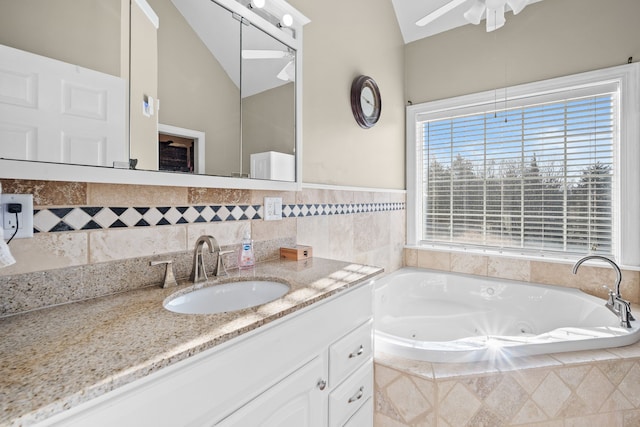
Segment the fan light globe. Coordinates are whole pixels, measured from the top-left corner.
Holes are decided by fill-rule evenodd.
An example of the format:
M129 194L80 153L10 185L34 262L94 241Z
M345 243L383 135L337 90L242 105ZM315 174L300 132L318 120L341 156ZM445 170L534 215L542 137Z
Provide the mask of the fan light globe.
M251 3L255 8L262 8L265 6L266 0L252 0Z
M293 17L289 14L284 14L282 17L282 22L281 20L282 25L286 27L290 27L293 23Z

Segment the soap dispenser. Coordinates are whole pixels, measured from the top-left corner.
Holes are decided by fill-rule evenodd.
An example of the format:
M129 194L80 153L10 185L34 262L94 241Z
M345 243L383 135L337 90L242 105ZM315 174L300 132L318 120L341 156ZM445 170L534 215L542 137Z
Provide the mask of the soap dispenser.
M239 269L249 269L254 267L255 263L255 258L253 248L253 243L251 239L250 232L248 229L243 236L240 253L238 263Z

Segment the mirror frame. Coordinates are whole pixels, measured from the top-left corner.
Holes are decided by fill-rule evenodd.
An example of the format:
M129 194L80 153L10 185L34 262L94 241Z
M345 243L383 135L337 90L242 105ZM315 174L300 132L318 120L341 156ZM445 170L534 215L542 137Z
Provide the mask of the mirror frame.
M116 168L18 160L0 159L0 178L9 179L25 179L55 181L66 181L121 184L213 188L227 188L257 190L295 191L302 189L302 45L302 27L311 21L283 0L269 0L274 10L280 13L290 13L294 18L295 38L290 35L234 0L202 0L213 1L228 9L283 43L296 50L295 121L295 178L294 182L190 174L170 172L121 169Z

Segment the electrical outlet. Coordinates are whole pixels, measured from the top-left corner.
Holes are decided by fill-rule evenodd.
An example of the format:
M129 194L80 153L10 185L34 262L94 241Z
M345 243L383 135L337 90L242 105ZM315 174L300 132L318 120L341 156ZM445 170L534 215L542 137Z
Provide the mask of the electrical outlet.
M28 238L33 237L33 195L29 194L0 194L0 213L2 217L3 233L4 240L10 239L16 233L14 238ZM10 204L17 204L21 205L21 212L17 213L10 213L9 208Z
M282 219L282 197L264 197L264 220L269 221Z

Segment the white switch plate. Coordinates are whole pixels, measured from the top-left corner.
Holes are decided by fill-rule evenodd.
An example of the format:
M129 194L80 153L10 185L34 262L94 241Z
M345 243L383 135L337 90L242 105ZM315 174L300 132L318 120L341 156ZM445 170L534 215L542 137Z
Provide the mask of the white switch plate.
M28 238L33 237L33 195L29 194L0 194L0 200L1 216L5 240L9 239L14 235L17 225L17 232L14 238ZM23 211L17 214L18 217L16 221L16 213L8 213L8 207L10 203L20 203Z
M264 197L264 220L269 221L282 219L282 197Z

